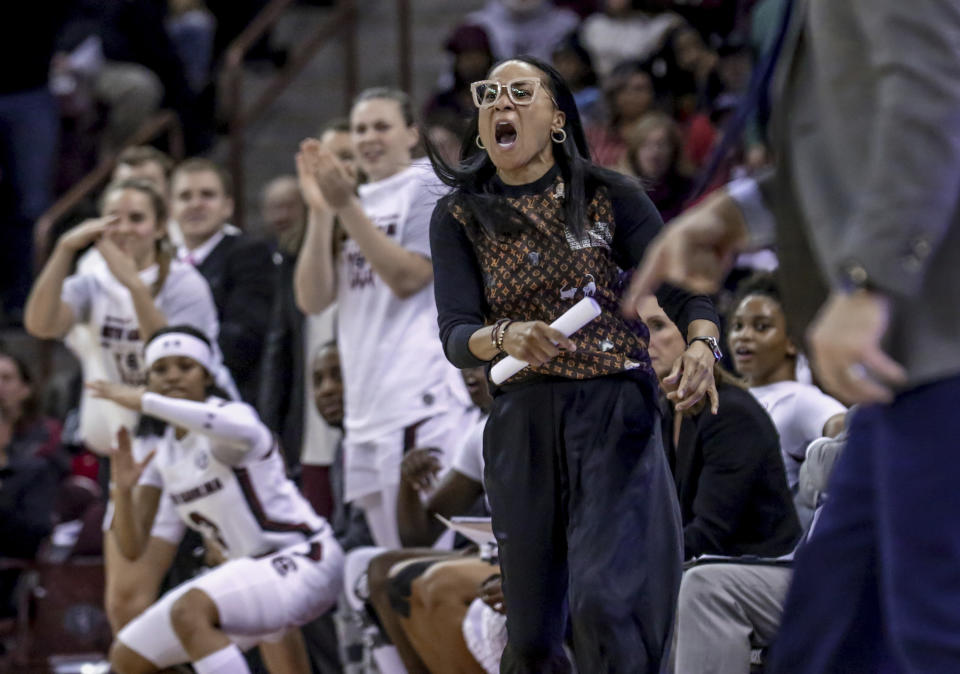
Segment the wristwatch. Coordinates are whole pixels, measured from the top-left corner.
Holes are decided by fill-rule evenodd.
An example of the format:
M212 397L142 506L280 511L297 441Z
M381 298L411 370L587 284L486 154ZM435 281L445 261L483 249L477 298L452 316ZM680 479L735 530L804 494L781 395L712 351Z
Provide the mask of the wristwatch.
M688 347L697 341L701 341L708 345L716 361L720 361L723 357L723 354L720 348L718 340L711 336L697 336L689 340Z

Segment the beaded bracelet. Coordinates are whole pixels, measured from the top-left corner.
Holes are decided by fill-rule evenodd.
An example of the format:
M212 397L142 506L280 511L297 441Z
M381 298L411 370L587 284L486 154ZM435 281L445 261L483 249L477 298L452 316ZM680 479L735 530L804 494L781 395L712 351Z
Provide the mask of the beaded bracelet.
M503 343L507 329L509 328L513 321L508 319L503 325L499 332L497 339L496 346L498 352L503 352Z
M505 323L510 319L502 318L496 321L493 327L491 334L491 346L500 350L498 346L499 341L498 333L501 327Z

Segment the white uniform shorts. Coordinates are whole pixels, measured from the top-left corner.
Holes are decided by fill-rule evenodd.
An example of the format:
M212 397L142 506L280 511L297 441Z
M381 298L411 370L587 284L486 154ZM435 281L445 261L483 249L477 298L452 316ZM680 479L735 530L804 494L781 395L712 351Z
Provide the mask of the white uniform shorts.
M344 440L344 474L345 488L344 499L363 510L374 541L379 546L394 549L402 547L398 532L396 504L400 480L400 464L408 449L431 447L442 450L436 455L443 467L449 466L455 451L463 441L465 435L473 425L470 410L452 401L448 411L364 442L355 442L348 433Z
M304 543L293 545L261 558L244 558L232 560L201 576L180 585L168 592L143 613L121 630L117 637L122 643L162 669L191 661L173 629L170 616L172 607L177 599L191 589L199 589L211 598L218 608L221 629L244 651L263 641L276 641L286 630L309 622L335 605L342 588L344 554L329 528Z

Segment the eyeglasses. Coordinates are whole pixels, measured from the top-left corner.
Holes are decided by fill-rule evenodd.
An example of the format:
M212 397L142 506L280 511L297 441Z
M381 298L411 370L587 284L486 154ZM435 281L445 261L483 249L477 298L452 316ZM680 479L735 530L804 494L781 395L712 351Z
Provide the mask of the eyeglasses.
M505 90L511 102L519 106L529 106L536 100L536 95L542 87L542 80L535 78L518 78L504 84L495 80L484 80L471 83L471 88L474 104L481 109L488 108L496 104L504 90ZM555 106L559 107L554 97L548 93Z

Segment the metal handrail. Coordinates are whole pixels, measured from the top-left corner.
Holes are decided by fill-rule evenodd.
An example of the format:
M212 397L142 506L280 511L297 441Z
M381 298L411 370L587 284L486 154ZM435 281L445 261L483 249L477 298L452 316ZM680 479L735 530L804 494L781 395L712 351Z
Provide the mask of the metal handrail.
M343 37L344 59L344 102L347 106L354 96L357 79L356 12L354 0L339 0L334 14L314 29L293 52L284 67L269 83L263 92L246 108L243 103L243 62L246 54L279 19L292 0L272 0L228 47L224 64L224 78L229 114L229 168L234 188L234 224L243 229L245 212L244 158L245 134L247 127L261 117L289 86L317 52L332 39L339 36Z
M107 181L115 168L119 151L101 159L93 170L73 185L50 206L38 219L34 226L34 257L37 270L43 267L49 247L48 240L50 233L57 222L71 212L85 199ZM145 144L166 133L168 137L169 154L176 159L182 158L184 153L184 140L181 126L177 114L170 110L162 110L146 120L140 127L125 143L121 151L127 147Z

